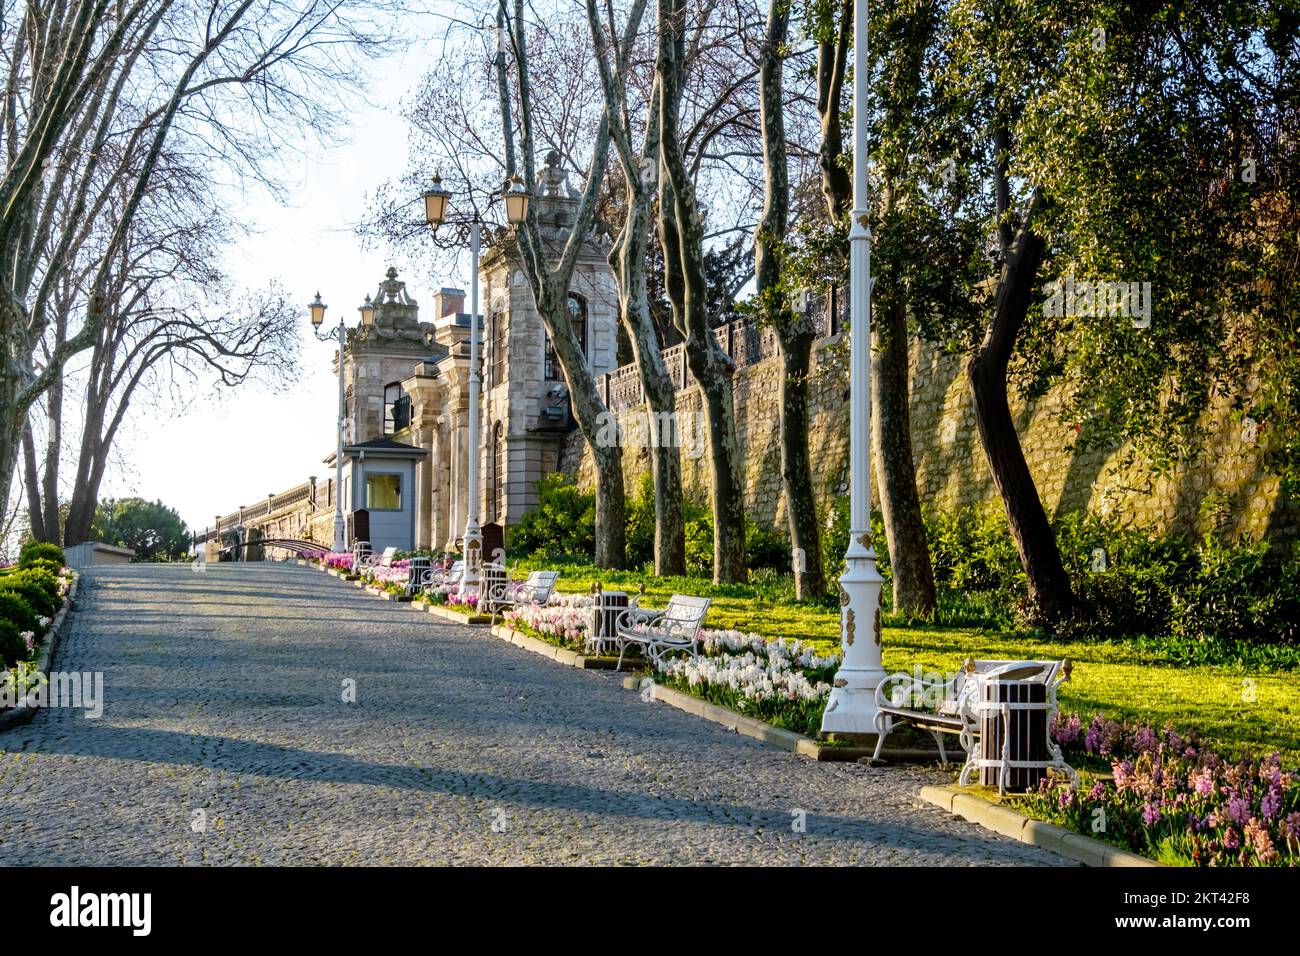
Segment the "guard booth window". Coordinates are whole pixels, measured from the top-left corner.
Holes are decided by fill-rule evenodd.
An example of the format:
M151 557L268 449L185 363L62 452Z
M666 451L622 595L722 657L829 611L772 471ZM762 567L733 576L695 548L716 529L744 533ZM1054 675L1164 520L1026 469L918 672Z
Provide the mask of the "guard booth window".
M368 510L401 510L401 476L397 474L367 474L366 479L366 506Z

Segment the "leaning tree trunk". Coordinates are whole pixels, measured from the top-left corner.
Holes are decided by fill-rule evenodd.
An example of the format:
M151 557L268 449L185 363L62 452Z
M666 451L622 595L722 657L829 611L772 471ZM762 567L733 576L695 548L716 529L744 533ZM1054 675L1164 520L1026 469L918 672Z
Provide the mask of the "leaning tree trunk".
M41 488L35 451L35 439L29 422L24 428L22 442L22 452L24 472L24 488L27 500L30 534L35 541L48 541L45 530L44 515L41 499Z
M1032 302L1033 287L1044 252L1045 242L1030 226L1040 196L1036 193L1013 242L1005 243L1006 258L996 290L992 321L981 345L967 364L967 377L974 404L980 437L1027 578L1030 602L1037 617L1048 626L1070 617L1074 603L1070 581L1063 567L1056 541L1022 450L1008 403L1007 370L1016 340Z
M917 617L931 617L936 609L935 585L917 487L910 428L906 305L901 300L880 312L873 323L873 368L871 372L873 441L881 511L893 579L893 610Z
M648 198L638 195L630 204L619 244L612 254L620 292L620 312L629 336L647 407L651 470L655 500L654 568L657 576L685 574L685 543L680 451L680 428L673 427L670 435L663 435L661 423L675 421L675 388L663 360L648 302L645 267L649 210ZM644 188L628 183L629 192Z
M732 390L733 362L720 348L709 324L701 223L694 188L685 165L678 139L678 122L680 91L684 76L684 5L682 0L661 0L658 16L659 37L656 76L660 89L660 158L666 192L671 194L671 203L665 203L661 194L661 227L677 237L678 255L674 256L665 248L667 271L678 270L682 295L681 313L686 331L685 347L688 364L702 394L712 483L711 496L714 525L713 580L717 583L747 581L748 570L745 559L743 487Z
M755 270L757 299L766 321L777 333L782 371L779 383L779 425L782 474L791 540L796 599L821 596L825 589L819 524L811 476L811 465L808 443L808 387L814 331L808 314L792 312L780 286L789 209L789 180L785 127L782 58L788 30L789 6L786 0L770 0L765 40L761 54L759 78L765 189L763 214L755 234Z
M796 598L820 597L826 590L824 559L812 479L808 439L808 386L811 364L811 350L814 336L810 322L804 317L805 330L786 329L778 337L782 373L779 383L781 466L788 511L792 548L795 558L795 578Z
M818 158L821 177L821 188L829 219L833 222L840 222L849 210L852 193L851 177L844 161L844 142L841 110L843 85L846 74L847 54L852 34L853 0L839 0L839 25L826 34L819 43L816 71L818 90L817 102L821 133Z
M594 376L569 319L567 304L569 287L581 245L593 220L597 195L605 177L606 155L610 145L609 117L602 115L592 149L592 159L576 210L554 267L548 263L548 244L541 234L537 209L541 200L529 203L526 219L515 233L534 301L550 337L568 386L571 404L580 430L591 453L596 474L595 563L601 568L622 569L626 560L625 502L621 450L617 437L610 441L610 415L598 391ZM530 74L523 0L514 0L513 45L519 109L520 150L526 178L536 181L534 157ZM507 174L515 175L514 126L505 59L502 55L496 59L496 74ZM505 1L498 3L498 29L506 29Z

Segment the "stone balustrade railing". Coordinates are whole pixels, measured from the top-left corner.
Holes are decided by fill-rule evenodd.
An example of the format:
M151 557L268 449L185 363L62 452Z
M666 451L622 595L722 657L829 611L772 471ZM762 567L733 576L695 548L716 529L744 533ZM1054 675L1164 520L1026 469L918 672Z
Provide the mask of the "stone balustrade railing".
M738 367L752 365L776 355L779 348L774 329L757 326L751 319L738 319L714 329L719 345ZM599 391L610 411L617 411L642 404L645 400L637 365L629 364L599 377L597 381ZM822 339L837 333L847 326L847 296L833 288L829 294L812 298L812 306L817 339ZM687 363L684 344L678 344L662 350L661 354L668 374L679 392L693 387Z

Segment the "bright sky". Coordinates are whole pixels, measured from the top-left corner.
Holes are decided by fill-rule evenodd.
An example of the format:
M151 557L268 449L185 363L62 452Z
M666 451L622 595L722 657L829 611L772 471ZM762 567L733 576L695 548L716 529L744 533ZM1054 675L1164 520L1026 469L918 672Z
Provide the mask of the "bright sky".
M408 130L399 109L426 70L435 44L418 42L376 65L369 91L371 106L354 114L348 141L337 141L327 152L301 156L285 178L298 181L289 207L264 196L248 196L241 211L244 221L255 224L260 233L228 254L227 269L238 287L258 289L274 280L303 304L301 383L290 392L275 393L257 384L223 392L219 401L198 401L181 416L169 418L150 408L136 408L106 475L100 498L131 495L160 500L178 510L191 529L208 527L217 513L225 514L329 471L321 460L336 447L337 380L331 369L334 346L315 340L305 308L318 289L328 306L327 325L343 314L355 325L364 295L373 295L389 264L395 266L422 307L431 301L426 265L411 260L420 250L390 256L382 247L365 252L354 230L365 212L365 198L386 180L398 178L407 164ZM441 283L467 287L468 274Z

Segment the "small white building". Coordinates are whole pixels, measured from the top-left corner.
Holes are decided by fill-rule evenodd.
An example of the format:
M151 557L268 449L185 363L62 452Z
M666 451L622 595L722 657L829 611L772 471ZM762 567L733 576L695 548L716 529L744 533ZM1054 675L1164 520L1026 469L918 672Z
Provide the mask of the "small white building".
M133 549L111 545L101 542L85 542L64 549L65 558L68 567L78 569L94 565L126 564L130 562L135 554Z

